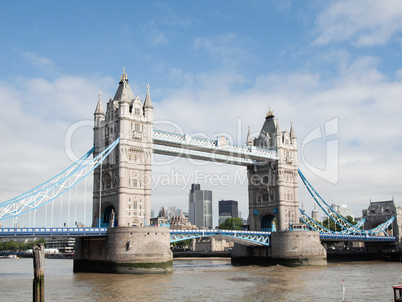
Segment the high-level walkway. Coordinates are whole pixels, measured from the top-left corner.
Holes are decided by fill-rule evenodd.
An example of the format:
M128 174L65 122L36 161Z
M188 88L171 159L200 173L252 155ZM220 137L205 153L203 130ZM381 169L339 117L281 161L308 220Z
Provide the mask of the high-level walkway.
M226 138L222 137L215 140L191 136L183 134L179 134L157 130L153 130L153 151L155 154L159 154L185 157L194 159L205 160L230 164L247 166L255 164L262 161L274 160L278 160L277 152L273 150L266 150L257 148L253 146L241 146L230 144Z

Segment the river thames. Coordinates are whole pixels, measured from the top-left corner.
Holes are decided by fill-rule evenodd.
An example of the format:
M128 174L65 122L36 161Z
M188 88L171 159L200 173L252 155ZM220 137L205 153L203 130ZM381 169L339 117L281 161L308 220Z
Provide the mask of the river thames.
M80 273L73 274L73 260L45 259L45 301L342 301L342 279L344 279L346 301L393 301L392 285L402 284L402 263L367 262L330 263L326 266L316 267L295 267L273 266L269 267L249 266L244 267L232 266L229 259L196 259L174 260L174 270L172 274L158 275L127 275ZM33 259L0 259L0 301L32 301Z

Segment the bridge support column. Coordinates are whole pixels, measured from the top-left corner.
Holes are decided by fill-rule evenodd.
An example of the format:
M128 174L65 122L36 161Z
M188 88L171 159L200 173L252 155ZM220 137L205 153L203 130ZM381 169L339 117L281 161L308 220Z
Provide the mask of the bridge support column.
M271 236L271 247L248 247L236 244L232 252L231 258L232 264L239 265L249 265L253 264L258 265L274 265L278 264L282 265L293 266L327 265L326 251L320 241L319 232L307 231L289 231L285 232L273 232Z
M172 272L173 266L173 255L170 249L170 232L169 228L161 227L116 227L108 229L107 237L85 237L77 239L76 244L76 251L74 259L74 272L118 273L129 274L156 273L167 273Z

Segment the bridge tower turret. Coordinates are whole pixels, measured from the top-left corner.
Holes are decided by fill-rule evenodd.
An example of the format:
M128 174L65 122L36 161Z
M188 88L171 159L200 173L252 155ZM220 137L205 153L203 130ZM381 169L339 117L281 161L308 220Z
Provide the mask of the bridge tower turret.
M254 146L257 148L273 150L277 152L278 160L263 163L248 167L249 191L249 210L250 228L253 230L259 230L272 231L274 228L274 221L276 218L278 231L289 230L292 224L299 222L298 207L298 192L297 173L298 169L297 160L297 139L294 131L293 124L291 124L290 132L280 130L279 120L275 118L273 112L269 110L262 128L259 135L254 141Z
M100 142L102 134L101 133L101 128L105 120L105 115L102 104L101 97L101 92L99 92L98 99L98 101L94 115L94 142ZM99 153L99 149L95 149L94 152L94 157L96 157ZM95 144L98 148L101 146Z

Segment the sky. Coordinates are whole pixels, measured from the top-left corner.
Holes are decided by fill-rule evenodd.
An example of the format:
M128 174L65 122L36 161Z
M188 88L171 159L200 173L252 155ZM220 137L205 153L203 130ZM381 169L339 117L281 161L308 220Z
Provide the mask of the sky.
M83 1L10 1L2 3L0 15L0 34L2 45L0 52L0 130L2 134L0 189L0 200L5 201L27 191L50 178L71 164L74 156L83 154L93 146L93 135L91 125L100 90L104 108L108 100L113 97L124 67L135 95L143 100L149 82L156 129L177 129L191 135L214 137L225 135L235 144L245 144L248 125L255 137L259 132L270 108L279 120L281 130L289 129L292 121L298 140L298 166L327 203L347 204L357 218L370 202L395 199L395 204L402 207L402 162L401 158L402 142L402 1L255 1L132 1L120 2L87 0ZM157 213L161 206L175 206L187 212L190 184L199 182L202 189L212 190L216 225L218 200L237 199L243 218L248 216L248 198L245 168L155 155L153 169L152 207ZM299 202L307 211L313 208L312 202L300 183L299 188ZM49 208L46 213L37 211L37 221L49 220ZM84 219L80 210L77 220L91 220L89 208ZM21 224L28 225L27 215L18 219ZM82 209L83 198L78 198L76 202ZM90 196L86 199L89 206L92 202Z

